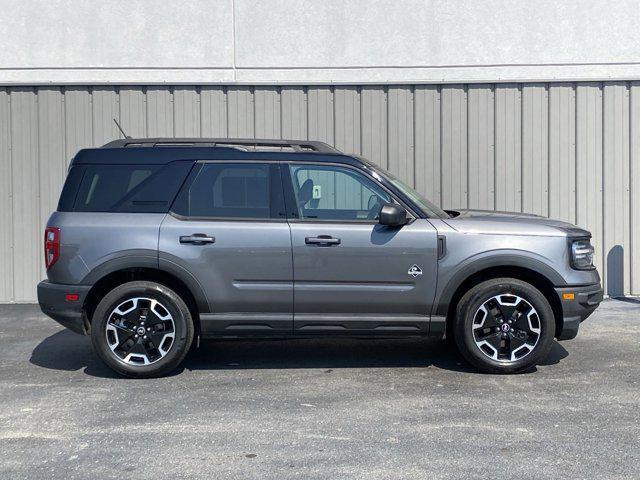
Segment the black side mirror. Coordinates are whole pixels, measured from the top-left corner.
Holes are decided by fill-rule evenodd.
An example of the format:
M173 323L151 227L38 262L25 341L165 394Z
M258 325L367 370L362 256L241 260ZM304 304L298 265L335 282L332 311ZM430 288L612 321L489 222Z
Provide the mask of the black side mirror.
M379 214L379 224L389 226L401 226L407 224L407 213L405 209L398 205L390 203L385 203L382 207Z

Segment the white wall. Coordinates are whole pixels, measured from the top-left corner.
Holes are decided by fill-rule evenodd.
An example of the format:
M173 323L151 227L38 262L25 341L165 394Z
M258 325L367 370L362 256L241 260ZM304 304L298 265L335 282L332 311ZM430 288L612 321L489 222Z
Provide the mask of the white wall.
M191 84L216 83L324 83L439 82L639 79L640 71L640 8L637 1L559 0L434 0L430 1L368 0L218 0L214 1L158 0L114 0L106 1L62 0L0 0L0 84L186 83Z

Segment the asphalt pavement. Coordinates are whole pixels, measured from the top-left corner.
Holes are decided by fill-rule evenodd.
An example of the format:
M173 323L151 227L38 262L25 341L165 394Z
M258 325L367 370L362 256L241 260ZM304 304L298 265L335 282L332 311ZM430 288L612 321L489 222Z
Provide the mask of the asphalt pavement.
M640 300L608 300L583 324L577 339L555 344L546 363L527 373L507 377L476 373L444 342L431 339L365 340L340 339L207 342L188 357L183 368L167 378L148 380L118 379L93 353L89 339L64 330L32 305L0 305L0 479L169 479L180 478L235 479L524 479L640 479Z

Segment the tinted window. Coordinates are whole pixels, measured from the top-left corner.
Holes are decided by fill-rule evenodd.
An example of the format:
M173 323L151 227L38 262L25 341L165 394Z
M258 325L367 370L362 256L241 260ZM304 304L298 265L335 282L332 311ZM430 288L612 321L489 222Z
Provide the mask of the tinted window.
M299 215L301 219L364 221L376 220L383 204L391 202L391 198L382 187L364 175L351 169L345 167L326 165L290 165L290 169Z
M90 165L83 167L85 171L80 183L74 206L74 211L107 212L139 212L158 213L167 212L170 204L192 166L192 162L174 162L163 166L155 165Z
M278 212L272 212L273 208L270 199L274 175L271 174L271 169L277 167L264 164L244 163L205 163L195 175L192 181L182 190L172 208L175 213L185 216L194 217L237 218L269 218L278 216Z
M85 170L85 166L74 166L69 170L58 204L58 211L72 211L78 190L79 185L82 179Z
M167 212L178 191L192 167L194 162L184 161L177 161L166 165L152 175L146 176L146 172L142 170L133 173L130 179L129 191L114 207L114 211L127 212L138 212L161 213Z

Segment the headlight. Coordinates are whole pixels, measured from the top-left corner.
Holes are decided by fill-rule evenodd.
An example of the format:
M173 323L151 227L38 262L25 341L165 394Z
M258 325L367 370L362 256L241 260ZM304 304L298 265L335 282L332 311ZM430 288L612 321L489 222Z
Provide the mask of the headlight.
M582 270L594 269L593 262L594 248L590 243L590 239L577 239L572 241L571 246L571 264L572 268Z

